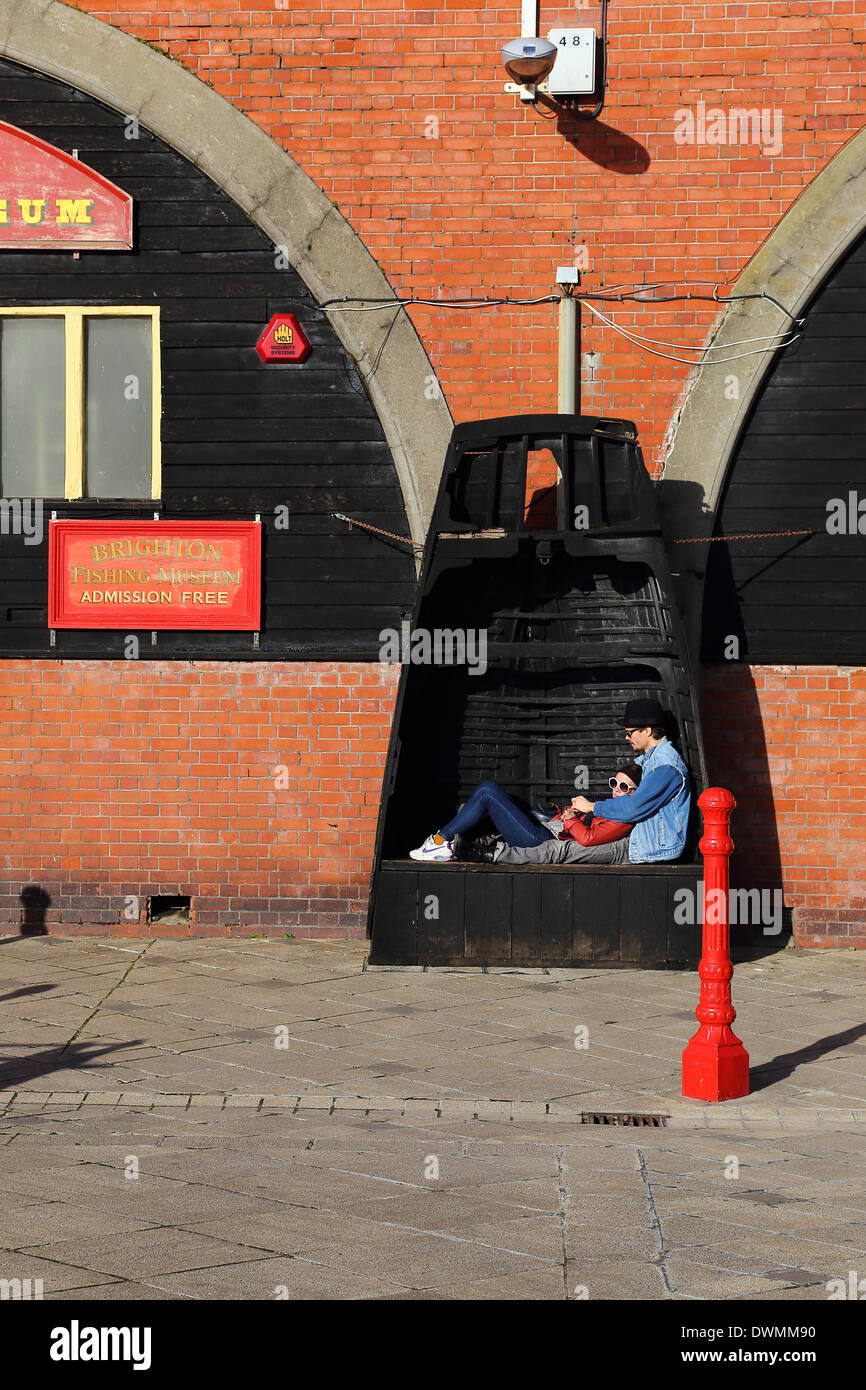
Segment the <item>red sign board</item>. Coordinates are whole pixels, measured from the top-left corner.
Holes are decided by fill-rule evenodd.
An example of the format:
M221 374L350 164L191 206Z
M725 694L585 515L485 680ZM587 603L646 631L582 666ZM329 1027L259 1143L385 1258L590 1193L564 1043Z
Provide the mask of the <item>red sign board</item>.
M264 362L282 362L299 363L305 361L311 351L311 345L294 315L288 314L274 315L256 344L257 351Z
M261 587L261 525L249 522L171 521L126 522L111 520L58 520L49 522L49 628L173 629L256 630L260 629Z
M16 127L0 121L0 249L131 250L133 243L131 196L69 154Z

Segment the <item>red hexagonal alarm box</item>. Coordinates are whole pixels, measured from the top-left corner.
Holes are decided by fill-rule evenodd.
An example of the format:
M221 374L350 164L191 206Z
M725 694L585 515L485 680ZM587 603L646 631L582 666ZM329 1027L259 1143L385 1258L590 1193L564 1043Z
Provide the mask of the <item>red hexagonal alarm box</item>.
M263 362L298 363L304 362L311 352L311 345L294 315L290 314L278 314L273 316L256 344L256 348Z

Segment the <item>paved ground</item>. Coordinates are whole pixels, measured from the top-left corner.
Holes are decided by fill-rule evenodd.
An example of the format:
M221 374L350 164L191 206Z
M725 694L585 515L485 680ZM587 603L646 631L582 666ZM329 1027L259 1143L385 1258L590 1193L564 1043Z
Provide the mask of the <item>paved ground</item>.
M364 943L249 941L146 942L0 937L4 970L0 1099L0 1279L43 1279L44 1298L627 1299L826 1299L828 1279L866 1278L866 1024L859 998L866 962L862 953L782 951L736 968L737 1030L753 1056L753 1094L743 1101L710 1107L680 1098L679 1053L695 1027L696 975L687 972L364 970ZM666 1114L665 1127L611 1127L585 1122L593 1111Z

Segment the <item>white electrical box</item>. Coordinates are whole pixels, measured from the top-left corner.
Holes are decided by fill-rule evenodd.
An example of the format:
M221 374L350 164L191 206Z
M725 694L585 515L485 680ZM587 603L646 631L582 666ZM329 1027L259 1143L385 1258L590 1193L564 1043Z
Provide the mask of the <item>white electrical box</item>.
M590 28L577 29L554 29L547 34L548 40L557 47L557 56L552 71L544 85L551 95L589 95L595 90L595 79L596 31Z

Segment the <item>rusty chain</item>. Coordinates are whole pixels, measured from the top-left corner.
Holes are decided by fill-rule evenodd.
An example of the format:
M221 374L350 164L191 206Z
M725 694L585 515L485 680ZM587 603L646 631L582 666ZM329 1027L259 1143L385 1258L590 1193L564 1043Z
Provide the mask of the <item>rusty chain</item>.
M793 536L803 536L817 534L812 529L755 533L748 533L711 537L672 538L670 543L675 544L698 543L710 543L735 540L770 538ZM341 513L334 512L330 515L347 523L350 531L354 525L374 533L396 540L420 550L424 549L424 544L373 525L347 516Z

